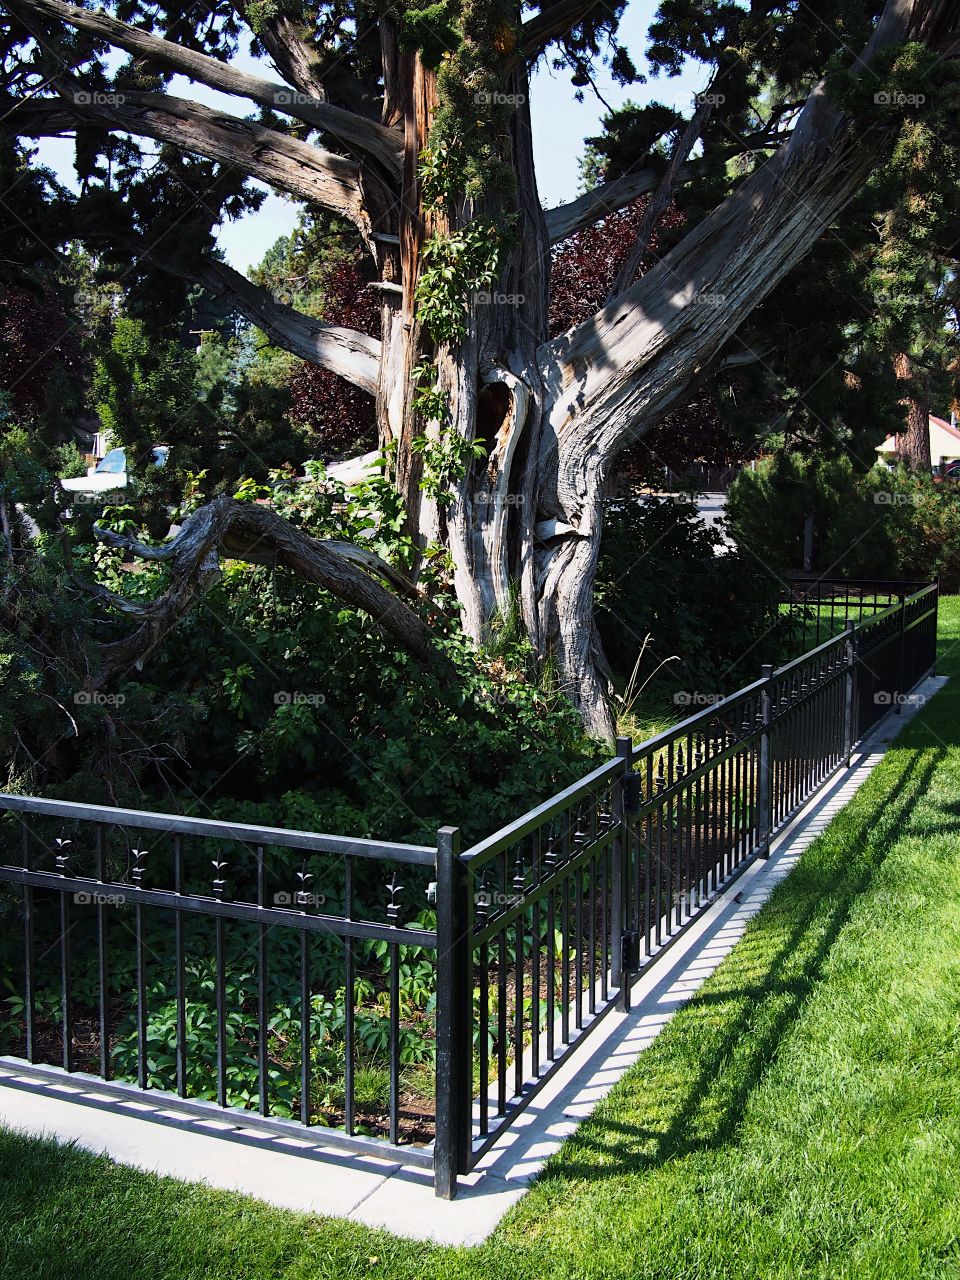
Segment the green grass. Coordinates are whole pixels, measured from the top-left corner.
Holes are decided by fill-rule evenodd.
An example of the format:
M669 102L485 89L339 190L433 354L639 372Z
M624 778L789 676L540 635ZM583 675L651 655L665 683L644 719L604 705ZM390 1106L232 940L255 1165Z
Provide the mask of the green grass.
M930 704L752 923L742 942L570 1141L488 1243L472 1251L433 1248L339 1222L272 1210L249 1200L130 1171L72 1149L0 1133L0 1276L44 1280L254 1280L363 1276L531 1280L549 1277L678 1280L815 1277L898 1280L960 1277L960 686L957 680ZM960 599L941 602L942 671L960 674Z

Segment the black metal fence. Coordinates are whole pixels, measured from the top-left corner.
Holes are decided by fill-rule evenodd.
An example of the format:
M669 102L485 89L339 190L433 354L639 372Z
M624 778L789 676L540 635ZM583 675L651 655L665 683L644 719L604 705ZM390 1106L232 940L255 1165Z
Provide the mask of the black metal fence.
M448 1197L554 1074L572 1047L611 1009L629 1006L631 982L757 857L815 790L849 758L857 741L934 667L938 587L929 584L845 628L800 657L638 746L621 738L616 756L537 808L464 852L455 827L441 828L435 848L359 840L7 795L0 796L0 888L7 892L1 978L8 990L0 1071L61 1079L66 1072L120 1098L152 1096L160 1107L317 1140L322 1145L403 1160L434 1168L437 1193ZM817 599L836 613L836 592Z
M814 647L842 631L849 620L859 622L922 590L930 584L924 580L859 579L854 580L793 574L783 597L783 607L796 626L797 638L802 649Z
M428 956L431 988L437 935L432 919L422 917L436 861L436 849L93 806L6 794L0 804L17 821L4 826L0 883L19 887L22 952L4 955L6 985L13 990L17 1017L6 1024L6 1045L37 1070L56 1061L62 1071L97 1077L97 1089L123 1097L147 1088L191 1114L242 1119L243 1126L302 1136L304 1127L322 1126L324 1144L370 1153L407 1139L411 1163L432 1164L422 1140L432 1136L432 1104L412 1112L402 1096L405 1047L416 1024L429 1019L423 1005L401 995L402 975ZM357 1067L375 1062L380 1095L358 1097Z

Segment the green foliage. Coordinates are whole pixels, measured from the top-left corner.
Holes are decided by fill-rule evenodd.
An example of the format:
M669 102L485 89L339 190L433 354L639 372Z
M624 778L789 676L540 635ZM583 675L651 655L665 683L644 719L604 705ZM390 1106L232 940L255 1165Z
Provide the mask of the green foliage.
M52 453L52 469L57 476L64 478L79 477L85 475L87 470L86 462L76 446L70 442L55 447Z
M459 342L466 337L468 308L471 295L490 287L497 277L502 249L497 225L491 218L476 218L464 227L450 233L435 232L424 245L424 267L417 282L416 298L421 320L435 342Z
M244 357L243 345L236 339L225 339L215 331L205 331L194 357L195 383L196 394L201 401L221 406L228 412L236 411L236 403L233 393L240 380L240 364Z
M439 504L449 499L450 485L465 474L472 459L480 459L487 456L483 439L468 440L451 429L434 436L424 435L416 437L412 443L413 450L423 456L424 466L420 487Z
M960 583L960 506L954 481L912 475L901 469L891 470L880 463L866 473L857 471L847 459L813 459L794 453L779 453L752 472L744 471L731 487L727 510L731 531L738 544L769 567L774 574L802 568L804 520L812 515L814 524L814 571L838 576L876 578L940 578L944 590L955 591Z
M50 762L44 788L91 801L108 794L116 802L182 808L194 794L208 794L205 804L241 820L400 839L432 839L438 825L455 820L470 838L486 833L581 773L597 758L597 748L583 739L579 718L550 675L536 680L530 647L516 637L480 654L461 632L442 556L428 547L424 577L439 641L459 674L449 686L422 670L362 612L280 570L224 561L222 580L167 638L143 677L120 686L121 704L73 703L82 677L17 659L17 645L11 649L10 694L0 729L8 743L16 725L31 724L32 756L43 758L42 741L58 739L64 720L56 702L68 707L78 728L72 751ZM350 489L333 483L318 462L295 484L284 471L235 485L233 491L252 499L267 492L276 510L313 537L350 540L405 570L415 554L397 492L382 471ZM91 542L86 504L73 522L75 572L129 598L150 601L167 586L164 564L145 564L134 574L124 567L124 554ZM153 765L150 745L166 733L179 761L189 763L189 790L163 764ZM100 512L101 524L139 532L137 500L132 498ZM128 633L129 620L108 615L97 622L97 638L108 640ZM69 635L63 621L38 594L29 625L47 621ZM53 558L37 557L38 584L56 582L63 571ZM76 615L73 627L90 628L82 607L48 584ZM128 732L139 747L126 746L122 771L110 771L110 751L122 751ZM109 715L112 736L99 740Z
M517 45L517 32L511 16L500 3L487 0L439 0L431 5L408 5L402 18L401 41L407 47L418 47L426 64L436 67L438 101L432 124L427 159L426 204L433 205L438 192L428 173L439 156L446 169L447 197L453 188L474 199L490 192L511 193L516 185L512 167L505 161L502 146L514 108L504 93L503 65Z
M416 296L421 321L436 342L454 343L463 340L471 295L489 288L497 279L502 249L500 233L492 219L478 216L466 226L450 233L433 233L423 247L423 268L417 285Z
M457 344L466 336L471 302L475 295L492 286L497 279L505 240L502 230L487 216L478 216L464 226L450 232L434 231L423 248L423 265L415 295L424 329L435 343ZM439 385L431 363L422 360L411 372L415 388L413 406L421 421L436 424L436 433L417 437L413 447L424 456L422 487L439 505L449 498L449 486L465 474L470 458L484 456L483 441L469 441L458 435L449 421L449 398ZM421 161L427 205L439 211L447 206L459 184L458 167L453 161L463 153L459 144L446 150L440 142L423 151Z
M606 512L597 582L597 619L606 654L622 683L626 684L643 649L643 661L632 682L652 676L648 701L679 690L730 691L756 676L759 663L776 648L778 581L749 553L731 553L723 548L723 535L703 523L690 497L618 500ZM660 666L675 654L680 660Z
M159 342L148 334L144 322L121 315L114 322L109 346L96 361L92 390L92 397L103 428L114 443L144 452L152 445L168 441L184 417L184 409L195 404L196 361L174 341Z
M23 426L3 421L0 425L0 495L12 504L27 502L45 488L50 474L39 460L30 432Z
M254 282L269 290L276 299L318 319L323 318L327 297L332 279L343 266L354 261L359 247L359 238L355 227L336 215L320 209L310 209L303 213L297 225L289 235L278 238L250 274Z
M428 362L421 362L411 371L416 388L414 403L416 410L424 421L444 422L448 415L448 400L446 394L435 382L436 373L432 364Z
M81 703L91 641L118 638L130 630L126 617L90 610L84 598L63 590L64 568L58 543L34 545L18 533L24 560L14 569L0 556L0 575L17 577L18 594L3 599L15 607L5 615L0 730L10 760L43 762L27 789L62 789L78 797L157 804L142 789L160 784L166 803L185 804L189 796L170 797L163 767L159 778L150 772L153 749L196 762L210 785L234 771L238 787L223 793L223 804L261 792L266 813L288 792L288 822L347 830L424 830L450 812L470 757L482 758L485 787L496 793L515 744L506 723L515 717L501 703L515 699L530 747L538 741L543 695L521 681L503 690L496 675L472 685L473 652L450 621L447 643L454 643L465 678L455 689L441 689L380 634L370 618L294 578L226 561L222 585L205 599L203 609L175 632L143 678ZM415 555L398 494L381 470L350 490L329 480L316 462L305 483L292 483L286 471L274 472L268 486L250 477L233 487L240 497L270 496L276 509L313 536L347 539L405 568ZM142 537L140 498L131 490L121 502L74 503L70 526L73 572L129 599L149 602L166 589L166 566L147 562L132 573L123 553L92 540L91 522ZM7 439L3 480L7 495L41 513L33 497L53 492L53 478L33 461L26 432L12 431ZM573 711L563 703L569 733L542 762L533 750L515 777L532 800L550 788L558 770L566 778L584 754ZM442 762L415 797L393 771L416 772L418 749ZM371 775L356 771L363 754L344 749L371 733ZM427 582L447 572L429 548ZM458 761L459 718L467 719L467 753ZM183 496L186 510L198 500L195 476ZM437 611L456 617L450 597L437 596ZM482 787L477 796L474 821L486 821ZM108 762L115 751L125 758L119 775ZM508 784L496 812L509 813ZM436 706L439 716L424 728L421 718ZM392 733L407 744L398 752L388 742ZM487 728L496 750L485 752ZM66 724L70 747L61 745Z
M445 55L460 42L460 32L458 23L460 6L453 0L435 0L431 4L407 4L404 10L401 37L401 47L408 51L418 49L426 66L436 67Z

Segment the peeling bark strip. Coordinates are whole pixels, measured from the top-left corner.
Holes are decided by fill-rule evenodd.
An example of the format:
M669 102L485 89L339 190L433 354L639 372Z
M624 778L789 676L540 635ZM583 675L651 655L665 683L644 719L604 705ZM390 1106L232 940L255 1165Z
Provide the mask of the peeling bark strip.
M159 599L140 605L97 586L85 587L104 603L142 620L141 626L126 639L99 646L100 665L92 687L97 688L141 665L200 598L221 580L220 556L272 567L284 567L365 612L427 668L446 669L446 661L434 646L430 626L394 592L420 599L410 581L370 551L339 542L313 539L266 506L218 497L191 515L171 542L157 548L95 525L96 536L104 544L169 567L171 585ZM371 573L390 582L395 591L388 590Z
M900 352L894 358L894 373L898 379L909 384L908 393L901 402L905 410L906 430L896 440L901 460L911 472L928 476L932 470L929 417L929 376L926 370L916 367L908 354Z

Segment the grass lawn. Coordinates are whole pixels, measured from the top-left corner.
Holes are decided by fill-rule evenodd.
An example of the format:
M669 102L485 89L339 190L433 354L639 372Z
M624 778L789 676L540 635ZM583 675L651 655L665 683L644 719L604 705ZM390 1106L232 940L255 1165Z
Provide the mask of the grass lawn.
M859 1280L960 1277L960 679L960 598L941 601L941 671L956 679L925 710L753 922L742 942L578 1132L487 1244L471 1251L431 1248L351 1225L272 1210L250 1200L129 1171L75 1150L0 1132L0 1276L27 1280L270 1280L275 1277L456 1277L705 1280L709 1277L855 1277Z

